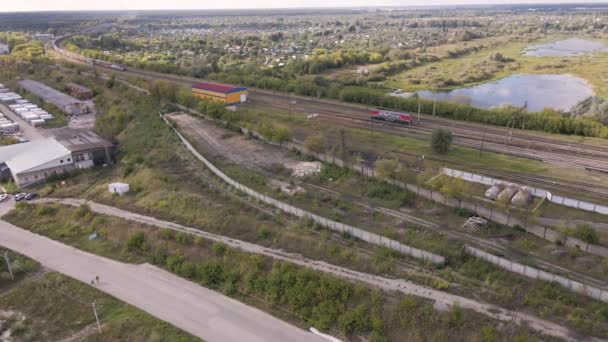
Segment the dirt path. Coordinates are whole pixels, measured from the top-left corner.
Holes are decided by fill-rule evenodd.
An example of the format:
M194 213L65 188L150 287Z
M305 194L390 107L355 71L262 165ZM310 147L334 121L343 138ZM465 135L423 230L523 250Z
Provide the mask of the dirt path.
M327 273L356 282L360 282L389 291L398 291L404 294L435 300L437 307L449 307L453 305L457 305L463 308L472 310L498 320L528 326L532 329L547 335L563 338L568 341L579 341L583 340L600 341L594 338L583 338L562 325L548 321L526 313L510 310L491 304L478 301L460 296L454 295L416 284L402 279L393 279L364 273L333 265L325 262L308 259L296 254L292 254L258 245L206 232L193 228L108 206L80 199L43 199L38 202L53 202L76 206L86 203L90 206L91 210L97 213L118 217L162 228L166 228L191 233L213 241L219 241L231 247L240 249L246 252L265 255L275 259L290 262L298 265Z
M22 254L39 262L44 266L87 284L98 274L100 278L99 283L95 285L98 289L134 306L191 334L209 341L222 341L239 342L243 341L260 342L270 341L279 342L287 341L322 342L327 340L287 323L266 313L149 264L137 265L123 263L82 251L15 226L5 221L0 220L0 245Z

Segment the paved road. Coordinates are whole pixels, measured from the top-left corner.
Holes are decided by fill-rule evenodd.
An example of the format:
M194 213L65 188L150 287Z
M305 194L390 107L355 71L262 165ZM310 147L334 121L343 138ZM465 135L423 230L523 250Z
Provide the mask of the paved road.
M0 220L0 245L39 261L44 266L86 283L96 275L100 275L99 289L147 312L154 316L207 341L263 342L304 341L323 342L328 340L289 324L259 310L174 275L149 264L137 265L122 263L81 251L53 240L30 232Z
M495 305L422 286L403 279L394 279L365 273L334 265L321 261L308 259L299 255L258 245L252 243L202 231L197 229L139 214L113 207L81 199L58 199L44 198L36 202L56 202L68 205L78 206L86 202L93 212L125 219L161 228L165 228L197 235L209 240L221 242L230 247L239 249L249 253L261 254L277 260L293 263L300 266L327 273L353 282L366 284L389 292L396 291L408 295L434 300L436 308L441 309L456 305L476 312L497 320L522 325L526 325L532 329L547 335L561 338L567 341L600 341L593 338L578 335L563 325L551 322L527 313L506 309ZM0 225L0 245L2 240L2 229Z
M43 139L45 138L44 135L39 132L36 128L29 124L18 116L13 113L7 106L0 104L0 111L10 120L19 124L20 131L23 137L31 141Z

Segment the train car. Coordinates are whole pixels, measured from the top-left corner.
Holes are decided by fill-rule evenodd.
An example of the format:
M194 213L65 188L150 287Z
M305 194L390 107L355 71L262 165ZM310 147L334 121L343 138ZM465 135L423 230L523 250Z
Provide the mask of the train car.
M413 118L409 115L404 113L391 111L381 109L371 110L370 113L371 119L391 122L409 125L413 125Z
M113 63L96 59L95 61L94 59L94 64L99 66L116 70L121 71L126 71L126 69L123 65L115 63Z

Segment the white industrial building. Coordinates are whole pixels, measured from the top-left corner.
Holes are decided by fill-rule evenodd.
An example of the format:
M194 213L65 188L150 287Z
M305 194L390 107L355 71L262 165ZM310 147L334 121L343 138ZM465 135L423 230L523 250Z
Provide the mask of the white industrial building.
M3 172L3 178L10 176L16 184L21 187L40 181L52 175L59 174L73 170L75 166L73 162L71 151L54 139L46 139L4 146L0 147L0 168Z
M55 138L51 138L4 146L0 146L0 179L13 179L17 186L22 187L41 181L51 176L79 169L83 169L106 164L112 164L111 154L112 144L90 132L67 129L62 129L55 132Z

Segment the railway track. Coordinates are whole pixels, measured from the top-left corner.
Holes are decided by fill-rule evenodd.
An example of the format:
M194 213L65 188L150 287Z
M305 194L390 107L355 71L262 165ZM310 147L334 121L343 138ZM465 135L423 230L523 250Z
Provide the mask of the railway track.
M608 171L608 148L580 143L569 143L561 140L514 131L508 143L505 145L506 129L473 123L468 123L421 114L421 122L413 127L409 127L394 123L384 122L374 122L374 129L388 134L405 135L426 140L436 127L450 128L454 135L454 144L479 150L482 146L485 151L536 160L557 165L581 168L588 170ZM251 89L250 96L252 104L258 104L281 110L289 110L291 98L296 99L298 103L290 105L293 112L318 113L321 120L328 120L343 126L362 129L370 129L369 110L361 105L345 103L329 100L321 100ZM554 178L484 169L484 173L499 178L517 181L525 180L533 184L543 184L586 193L592 195L608 196L608 187L581 182L568 181ZM162 80L183 86L190 87L194 79L172 75L154 73L130 68L125 71L118 72L119 75L128 75L153 80ZM445 160L435 159L436 161L445 162ZM63 58L74 60L63 55ZM117 72L108 68L107 71Z

